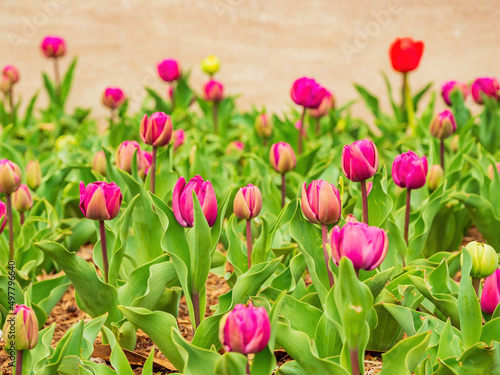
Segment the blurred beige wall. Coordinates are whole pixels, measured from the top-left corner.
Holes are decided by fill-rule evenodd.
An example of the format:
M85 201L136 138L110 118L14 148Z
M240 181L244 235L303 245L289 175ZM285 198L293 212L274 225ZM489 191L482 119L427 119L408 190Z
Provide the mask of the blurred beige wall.
M95 116L107 115L100 102L102 90L109 85L122 86L132 100L131 104L134 109L138 108L144 95L143 84L165 92L167 87L158 79L155 69L156 62L169 57L176 57L184 69L192 69L192 85L199 91L205 78L199 69L199 61L209 53L215 53L222 61L222 69L217 77L224 82L228 93L242 93L239 104L245 109L254 104L279 112L291 105L289 91L294 78L305 75L313 77L334 92L340 104L356 97L353 82L359 82L385 97L385 89L379 71L386 71L394 84L400 84L400 77L391 71L387 48L396 36L411 36L426 42L423 59L419 68L410 78L414 89L434 80L436 89L443 80L454 79L469 81L480 75L499 75L500 41L500 2L495 0L356 0L151 0L86 0L0 0L0 66L11 63L19 67L22 77L16 89L25 99L41 87L41 70L52 73L52 63L39 52L40 41L47 34L61 35L67 40L68 54L61 62L64 70L74 55L80 57L69 106L93 107ZM355 110L363 112L360 103Z

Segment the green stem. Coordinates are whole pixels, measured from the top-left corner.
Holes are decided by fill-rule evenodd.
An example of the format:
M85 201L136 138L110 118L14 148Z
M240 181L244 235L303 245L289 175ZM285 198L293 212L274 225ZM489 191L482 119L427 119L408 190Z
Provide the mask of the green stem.
M157 151L157 147L153 145L152 154L152 160L150 170L149 172L150 176L150 190L154 195L155 193L155 189L156 171L156 167Z
M406 73L402 73L402 79L403 77L402 83L402 87L401 96L402 100L401 105L401 110L404 112L402 113L406 112L406 89L408 85L408 74Z
M109 129L112 130L114 123L114 117L115 111L112 107L110 110L110 124Z
M445 140L441 139L440 144L440 160L441 166L444 172L445 168L445 146L444 141Z
M58 97L60 94L60 76L58 58L56 57L53 58L54 62L54 74L56 86L56 90Z
M321 118L319 117L318 116L315 120L316 124L316 135L319 136L320 134L321 129L320 126L320 122Z
M101 248L102 252L103 266L104 280L107 285L108 283L108 277L109 269L108 258L107 247L106 232L105 225L103 220L99 221L100 232Z
M12 84L9 90L9 105L10 105L12 121L13 125L15 125L16 119L16 113L14 103L14 97L13 88L13 84Z
M170 85L170 86L172 90L171 102L172 108L172 113L175 108L176 103L175 100L175 94L176 88L174 83L172 81Z
M362 180L364 181L360 181L361 192L362 198L362 217L363 223L368 224L368 210L367 191L366 180Z
M6 194L6 202L7 216L9 231L9 261L14 261L14 235L13 220L12 207L12 203L11 194Z
M212 109L212 113L214 130L215 134L218 134L218 112L219 102L215 101L213 104Z
M249 270L251 267L252 245L252 241L251 224L251 220L249 219L250 220L246 220L246 234L247 248L248 268Z
M407 81L407 73L404 73L405 77L405 101L405 105L407 114L408 124L408 130L410 135L415 135L416 125L413 104L413 102L411 96L409 85Z
M25 214L24 212L20 212L20 225L22 226L24 224L25 218Z
M476 295L479 299L480 296L479 294L480 282L480 278L478 278L472 277L472 284L475 291Z
M16 353L16 369L15 374L18 375L22 375L22 369L23 355L24 351L22 350L17 350Z
M404 231L404 238L407 246L408 246L408 242L409 224L410 220L411 200L411 189L407 189L406 202L405 218Z
M299 155L302 153L303 149L303 138L302 133L304 126L304 121L306 112L306 108L304 106L303 111L300 120L300 124L298 138L298 151Z
M199 326L201 322L200 313L200 294L197 292L193 292L192 295L192 300L195 317L195 323L193 326L193 333L196 332L197 327Z
M250 375L251 374L250 369L250 364L248 356L247 357L246 372L247 375Z
M327 246L328 230L327 225L323 224L321 225L322 229L322 236L323 250L329 281L330 289L334 286L334 282L333 274L329 267L329 260L330 258L327 250Z
M351 367L352 371L352 375L360 375L359 358L359 353L358 349L351 349L350 351Z
M285 173L284 173L280 176L282 176L281 193L282 191L282 209L285 205L286 191L286 182Z

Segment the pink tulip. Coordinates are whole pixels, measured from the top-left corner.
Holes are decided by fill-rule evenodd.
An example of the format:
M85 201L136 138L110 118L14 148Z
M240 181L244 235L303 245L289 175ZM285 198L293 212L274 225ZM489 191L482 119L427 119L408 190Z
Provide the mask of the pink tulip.
M149 116L144 115L140 125L140 134L142 141L149 145L156 147L161 147L167 145L170 141L172 134L173 127L171 117L163 112L156 112Z
M16 191L19 187L21 183L22 174L20 169L17 164L14 163L7 159L0 159L0 193L6 194L10 194Z
M132 167L132 161L135 153L137 160L137 168L138 170L142 169L143 163L143 154L141 151L139 144L135 141L125 141L120 144L117 150L115 158L115 163L117 167L124 170L129 173L131 173Z
M244 143L240 141L233 141L229 143L225 150L226 154L239 154L243 153L244 149Z
M496 269L494 273L486 278L484 284L480 300L481 309L483 312L491 315L493 313L500 302L500 269Z
M322 180L314 180L307 186L305 182L302 187L301 205L304 216L311 222L317 224L333 224L339 220L341 212L341 203L339 191L334 185Z
M356 141L350 145L344 146L342 153L342 169L345 176L351 181L356 182L364 181L374 176L378 169L379 161L377 148L372 141L365 139Z
M443 84L441 88L441 92L443 99L448 106L451 106L452 104L450 96L453 91L457 90L461 92L464 99L464 100L467 98L469 90L468 85L464 83L456 81L448 81Z
M51 58L55 58L60 57L64 55L66 51L65 40L57 36L46 36L43 40L41 46L42 51L45 55L47 57Z
M431 135L439 139L444 139L450 136L455 132L457 127L455 119L453 113L449 110L445 110L437 114L433 119L430 124L430 131Z
M5 227L7 221L7 217L6 204L2 201L0 201L0 234L2 233Z
M37 317L32 308L22 305L16 304L13 312L6 320L3 328L4 332L5 350L31 350L37 345L39 336L39 329ZM11 338L10 333L12 333L14 337ZM13 331L11 327L16 327Z
M341 257L345 256L351 260L355 269L358 270L363 269L367 271L373 270L381 264L387 254L388 246L388 237L384 230L377 227L373 227L363 223L350 221L341 228L337 225L332 229L331 236L332 257L338 266Z
M222 83L218 81L214 80L211 80L205 84L204 89L204 97L206 101L220 102L222 100L224 96L223 95L224 87Z
M166 59L159 63L157 66L158 73L162 80L166 82L171 82L177 80L180 76L180 68L178 62L174 59Z
M395 183L402 188L413 189L417 189L423 187L426 183L426 178L428 170L428 165L426 155L421 158L412 151L407 152L397 156L394 161L392 168L392 176Z
M226 352L236 352L246 355L259 352L266 348L268 344L271 332L270 321L267 312L264 307L255 307L251 305L248 308L241 304L237 304L234 309L223 317L220 322L219 338Z
M141 155L141 165L139 170L138 168L138 173L139 177L144 178L148 173L151 167L152 163L152 153L142 150L140 151Z
M327 92L324 88L313 79L305 77L303 77L296 80L293 85L291 91L291 96L293 101L297 104L302 106L306 108L318 108L320 105Z
M116 217L119 212L121 206L122 198L121 190L114 182L108 183L99 181L85 186L83 182L80 182L80 208L85 217L89 219L101 221L106 220L110 220Z
M192 192L194 191L199 201L204 215L210 227L214 225L217 218L217 202L215 192L210 181L204 181L202 177L197 175L186 184L184 177L180 177L174 187L173 194L172 205L175 217L181 226L192 227L194 223L194 214L193 197Z
M250 220L258 216L261 210L262 206L262 196L259 188L249 183L247 186L239 189L235 197L233 206L233 210L236 217L240 219Z
M483 104L483 96L486 96L490 98L494 99L498 101L500 98L500 87L497 78L493 77L482 77L477 79L472 83L471 88L471 93L473 98L475 102L479 104Z
M33 200L31 194L27 185L21 184L17 190L12 194L12 199L13 207L19 212L23 212L27 211L31 209L33 205Z
M318 118L326 116L329 114L331 109L334 108L334 98L332 94L327 90L325 88L325 95L318 108L314 109L310 109L309 113L311 117Z
M185 131L182 129L178 129L173 131L174 147L174 152L184 143L185 139Z
M126 97L124 93L120 88L116 87L109 87L105 89L105 90L102 97L102 103L107 107L111 109L115 109L119 107L123 104L126 99Z
M272 145L270 149L270 154L269 158L272 166L278 173L283 174L290 171L294 169L296 165L296 156L294 151L290 144L283 142L279 142Z
M6 77L10 83L11 84L17 83L19 80L19 73L17 69L14 65L7 65L3 68L2 73L2 75Z

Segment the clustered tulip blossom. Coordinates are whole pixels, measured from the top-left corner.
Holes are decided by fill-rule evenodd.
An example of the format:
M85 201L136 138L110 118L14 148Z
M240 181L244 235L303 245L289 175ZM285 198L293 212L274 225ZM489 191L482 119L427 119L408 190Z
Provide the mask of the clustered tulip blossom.
M333 287L333 275L329 267L329 257L327 249L327 244L328 230L327 225L335 223L340 219L341 211L341 203L340 194L338 190L334 185L322 180L313 180L308 187L305 182L302 187L301 200L301 206L304 216L312 223L321 224L322 230L322 239L324 256L329 278L330 287Z
M500 99L500 86L497 78L493 77L482 77L476 79L471 86L471 94L474 100L478 104L483 104L484 102L483 97L487 97L494 100L499 101Z
M193 190L194 191L198 199L205 217L210 227L214 225L217 218L217 202L215 192L210 181L204 181L202 177L197 175L186 184L184 177L180 177L174 187L172 201L172 206L175 218L184 228L193 227L194 221Z
M360 182L362 197L362 202L363 222L368 224L368 203L367 198L368 194L366 184L366 180L374 176L378 170L379 162L378 152L374 143L369 140L365 139L356 141L350 145L344 146L341 159L342 166L342 170L346 178L354 182Z
M235 197L233 205L233 210L236 217L240 219L246 220L247 253L248 263L248 269L252 268L251 267L252 241L251 224L251 220L259 215L262 207L262 196L259 188L249 183L247 186L239 189Z
M484 313L492 315L500 302L500 269L497 268L490 276L486 278L484 284L480 300L481 309Z
M123 197L120 188L114 182L110 183L99 181L86 185L80 181L80 209L86 218L99 221L101 245L104 271L104 280L108 284L108 271L109 267L107 250L106 233L104 221L114 219L118 214L120 210Z
M56 36L46 36L43 40L40 47L44 55L49 58L53 58L54 68L54 75L57 89L60 90L60 77L59 70L58 59L64 55L66 51L66 44L63 38Z
M411 190L423 187L426 183L426 179L428 171L428 165L426 156L420 157L411 150L396 157L393 163L392 170L392 177L394 181L399 187L407 189L406 204L406 213L405 218L404 237L407 244L408 244L408 235L410 214L411 202Z
M443 99L448 106L452 106L451 96L450 96L452 92L457 91L461 92L462 95L464 99L466 99L468 95L469 91L468 85L462 82L460 82L452 80L453 81L448 81L444 83L443 84L441 88L441 94L443 98Z
M285 174L295 168L297 162L295 153L289 143L283 142L279 142L272 145L270 149L270 153L269 157L271 165L275 170L277 172L281 174L282 178L282 208L285 204L286 190L285 181L286 183Z
M7 159L0 159L0 193L6 194L7 219L9 226L9 261L14 261L14 241L12 207L12 195L20 186L22 179L21 171L17 164L14 163Z

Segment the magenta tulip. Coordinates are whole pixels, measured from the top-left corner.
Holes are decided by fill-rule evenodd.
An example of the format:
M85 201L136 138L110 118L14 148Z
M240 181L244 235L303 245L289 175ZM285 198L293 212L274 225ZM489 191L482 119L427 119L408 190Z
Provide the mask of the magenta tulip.
M0 201L0 234L2 233L5 227L7 220L7 211L6 204L2 201Z
M326 89L324 88L313 79L305 77L303 77L296 80L293 85L291 89L291 96L293 101L297 104L302 106L306 108L318 108L322 102L323 99L327 93Z
M182 129L178 129L173 131L174 147L174 152L184 143L185 139L185 131Z
M46 36L43 40L41 44L41 49L45 56L51 58L55 58L60 57L64 55L66 51L66 47L64 39L57 36Z
M475 102L479 104L483 104L483 96L485 96L498 101L500 98L500 87L497 78L493 77L482 77L477 79L472 83L471 88L471 93L473 98Z
M150 169L152 165L152 157L153 159L152 153L142 150L141 151L141 166L138 172L139 177L143 178L147 175L148 175Z
M500 302L500 269L496 269L494 273L486 278L484 284L480 300L481 309L483 312L491 315L493 313Z
M279 142L272 145L270 149L270 154L269 158L272 166L278 173L283 174L290 171L294 169L296 165L296 156L294 151L290 144L283 142Z
M105 90L102 97L102 101L103 105L113 110L119 107L123 104L126 99L126 97L124 93L121 88L115 87L109 87L105 89Z
M413 189L417 189L423 187L426 183L426 178L428 170L428 165L426 155L421 158L412 151L407 152L397 156L394 161L392 168L392 176L395 183L402 188Z
M210 227L214 225L217 218L217 202L215 192L210 181L204 181L202 177L197 175L186 184L184 177L180 177L174 187L173 194L172 204L175 217L182 227L192 227L194 223L194 214L193 197L192 192L194 191L199 201L204 215Z
M16 304L12 314L10 314L6 320L3 328L4 334L5 350L15 350L19 351L32 349L37 345L39 337L39 327L36 315L33 309L25 305ZM10 334L14 334L12 338ZM11 339L7 339L8 336Z
M85 217L89 219L101 221L106 220L110 220L116 217L120 209L122 201L122 196L120 188L113 182L109 183L99 181L97 182L88 184L86 187L82 181L80 184L80 208Z
M334 98L332 94L327 90L325 88L325 94L320 104L317 108L313 109L310 109L309 113L311 117L318 118L326 116L330 113L330 111L334 106Z
M332 229L331 236L332 257L338 266L340 258L345 256L351 260L355 269L358 270L362 269L368 271L373 270L381 264L387 254L388 246L388 237L384 230L377 227L371 227L364 223L350 221L341 228L337 225Z
M180 76L180 68L178 62L174 59L166 59L159 63L157 66L158 73L162 80L166 82L171 82L177 80Z
M435 116L431 122L429 127L431 135L437 138L442 140L447 138L455 132L457 128L455 119L452 111L448 110L444 110Z
M250 220L258 216L261 210L262 206L262 196L259 188L249 183L247 186L239 189L235 197L233 207L234 212L236 217L240 219Z
M204 87L204 97L206 101L220 102L223 98L224 87L222 83L218 81L214 80L211 80L205 84Z
M335 223L339 220L341 212L341 203L339 191L334 185L322 180L313 180L308 187L305 182L302 187L301 205L304 216L311 222L317 224L331 224Z
M172 121L170 116L162 112L156 112L149 116L149 117L145 114L141 122L140 127L140 134L142 141L149 145L156 147L161 147L167 145L170 141L172 133L173 128Z
M448 81L444 83L443 84L441 88L441 94L443 98L443 99L448 106L452 106L451 98L450 96L453 91L459 91L461 92L464 99L464 100L467 98L469 90L468 85L464 83L456 81Z
M267 347L271 332L271 327L269 317L264 307L255 307L251 305L248 308L241 304L237 304L234 309L223 317L220 322L219 338L226 352L236 352L245 355L258 353Z
M19 73L17 69L14 65L6 65L3 69L2 71L2 75L6 77L11 85L18 82L19 80Z
M6 194L10 194L16 191L19 187L21 183L22 174L20 169L17 164L14 163L7 159L0 159L0 193Z
M374 143L369 140L365 139L356 141L350 145L344 146L342 153L342 169L345 177L354 182L364 181L374 176L378 170L379 162L378 152Z

